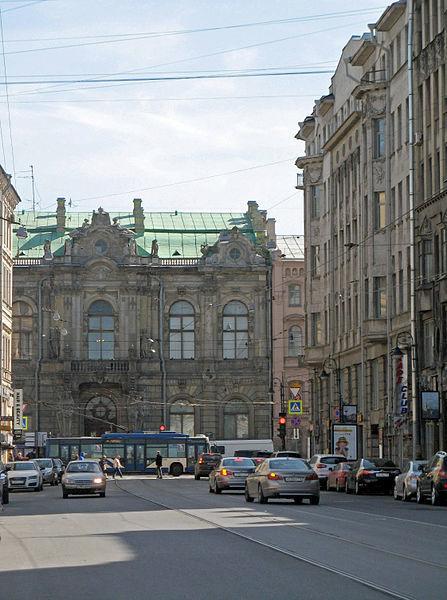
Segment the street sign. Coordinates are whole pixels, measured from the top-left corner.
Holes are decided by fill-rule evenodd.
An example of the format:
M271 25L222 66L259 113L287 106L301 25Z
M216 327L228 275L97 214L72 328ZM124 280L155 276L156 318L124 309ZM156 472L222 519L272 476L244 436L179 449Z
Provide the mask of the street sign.
M302 400L300 399L296 399L292 400L288 400L288 411L289 415L302 415L303 411L302 404Z
M296 416L293 416L290 421L292 426L293 427L295 428L300 426L301 422L301 418Z
M36 437L35 432L31 432L29 433L25 433L25 447L35 447L36 441Z
M22 419L22 430L28 430L28 416L23 416Z
M293 439L298 440L300 439L300 430L298 428L294 428L293 431Z
M22 430L23 405L23 389L14 389L14 430Z

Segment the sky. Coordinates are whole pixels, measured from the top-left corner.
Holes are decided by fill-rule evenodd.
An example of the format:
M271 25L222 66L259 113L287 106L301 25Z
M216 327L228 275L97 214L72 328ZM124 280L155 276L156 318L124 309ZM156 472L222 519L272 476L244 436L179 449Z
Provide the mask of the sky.
M30 165L34 165L36 210L55 210L57 196L71 200L72 210L89 211L101 206L108 211L129 211L134 197L142 198L145 211L190 211L245 212L247 201L254 200L277 221L277 234L303 234L302 192L296 190L296 157L304 153L303 145L294 138L300 121L312 111L314 100L327 92L333 70L349 37L367 32L367 24L376 21L386 6L378 0L111 0L0 0L2 35L0 113L1 135L0 161L13 178L22 200L21 209L32 209ZM146 78L146 81L84 82L80 79ZM272 75L293 70L301 74Z

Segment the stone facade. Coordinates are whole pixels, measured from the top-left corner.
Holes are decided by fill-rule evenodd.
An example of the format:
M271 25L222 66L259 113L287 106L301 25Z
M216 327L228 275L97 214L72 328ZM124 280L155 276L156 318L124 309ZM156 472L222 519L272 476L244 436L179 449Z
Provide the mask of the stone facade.
M443 215L446 209L445 175L445 52L442 40L445 32L445 8L433 13L438 3L415 2L415 76L415 122L419 123L413 139L409 140L409 112L407 48L409 8L405 2L395 2L387 8L369 33L351 38L343 51L328 94L316 101L313 112L301 123L297 137L305 142L306 154L295 163L304 173L305 217L306 263L306 360L314 369L312 389L313 450L329 452L331 425L338 421L341 404L356 405L360 454L374 456L389 456L397 460L412 454L412 407L403 413L397 385L398 372L391 351L398 344L408 368L408 385L412 366L416 367L418 391L446 384L445 367L445 344L440 344L427 368L411 360L410 315L412 288L412 224L410 218L410 144L415 151L415 203L417 207L416 242L422 251L422 239L432 239L441 265L444 232ZM415 342L416 354L427 362L422 341L425 333L427 348L436 337L430 333L442 319L446 293L442 285L444 268L439 268L430 280L421 281L420 267L425 261L421 257L416 266L418 328ZM422 453L427 456L443 445L441 420L440 431L432 432L436 443L426 444ZM430 270L434 251L429 242L424 246ZM439 340L446 334L447 326L438 326ZM323 368L330 373L329 379L318 377ZM421 38L421 22L426 30Z
M272 416L270 390L270 256L266 242L266 214L250 201L247 213L232 215L193 213L143 213L140 200L135 200L133 213L112 215L99 208L90 217L66 212L63 199L59 199L57 213L28 223L29 240L20 246L15 264L14 296L16 343L13 369L15 386L23 388L31 430L69 436L100 434L105 431L158 431L160 424L177 431L208 434L217 439L241 437L270 438Z
M286 449L299 451L303 457L308 455L310 405L308 393L309 373L304 360L304 338L305 326L304 303L305 270L304 255L304 237L296 235L276 235L276 243L278 250L274 255L272 274L272 339L274 407L274 433L276 446L281 449L281 440L277 437L278 417L282 410L288 413L288 401L292 399L301 400L303 412L299 415L287 415L286 437L285 442Z
M13 401L11 352L12 342L12 284L13 266L12 227L13 213L20 200L11 182L10 176L0 167L0 307L0 329L1 333L0 354L0 458L5 461L8 457L8 451L13 445Z

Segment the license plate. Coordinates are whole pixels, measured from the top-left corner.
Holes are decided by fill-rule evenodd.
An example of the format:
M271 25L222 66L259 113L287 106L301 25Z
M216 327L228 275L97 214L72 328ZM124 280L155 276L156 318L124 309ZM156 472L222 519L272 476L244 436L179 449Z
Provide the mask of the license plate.
M13 484L23 484L25 483L25 479L12 479L9 481Z
M387 473L378 473L377 472L376 477L383 478L389 477L389 474Z
M287 477L286 476L285 481L290 482L302 482L303 480L303 478L301 477Z
M235 473L235 477L245 477L249 474L247 473Z

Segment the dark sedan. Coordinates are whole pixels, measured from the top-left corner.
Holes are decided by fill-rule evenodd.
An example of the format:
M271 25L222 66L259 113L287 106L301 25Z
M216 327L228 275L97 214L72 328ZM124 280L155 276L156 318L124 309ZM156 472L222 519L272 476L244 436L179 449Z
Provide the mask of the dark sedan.
M416 496L418 504L422 504L429 499L432 505L443 504L447 504L447 452L440 451L435 455L421 473L418 478Z
M347 493L351 493L360 494L367 491L373 491L391 494L394 488L394 482L395 478L400 472L399 468L389 459L371 458L363 458L352 463L352 469L347 473L346 480L345 489Z
M218 465L222 457L220 454L214 453L203 453L199 455L199 456L194 468L194 476L195 480L199 480L202 477L209 476L210 472Z

